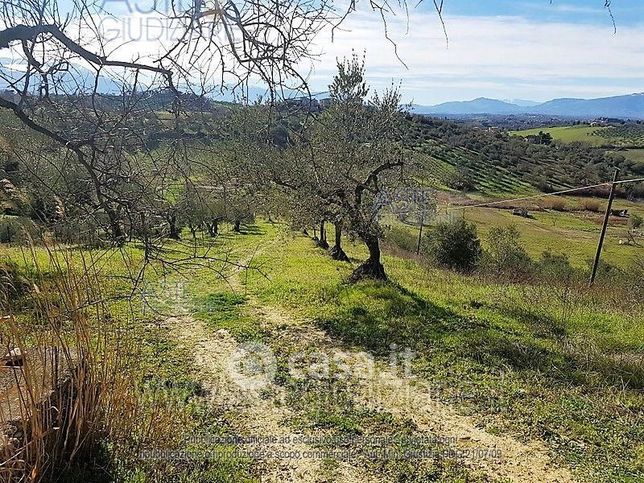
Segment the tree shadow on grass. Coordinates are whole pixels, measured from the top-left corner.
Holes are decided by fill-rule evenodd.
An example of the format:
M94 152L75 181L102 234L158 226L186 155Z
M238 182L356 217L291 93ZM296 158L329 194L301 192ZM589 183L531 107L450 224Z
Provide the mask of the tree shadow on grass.
M431 357L440 353L449 355L448 360L465 362L472 371L498 374L509 369L539 374L556 382L586 386L627 383L631 388L641 388L644 381L644 367L638 367L628 358L621 360L607 357L603 354L584 352L562 341L561 328L552 320L539 320L537 314L514 314L531 323L544 325L534 330L545 332L541 336L531 333L516 332L477 317L460 315L448 308L442 307L393 282L388 283L368 281L342 287L337 294L337 309L332 315L318 318L316 323L331 335L347 343L367 350L377 356L387 356L391 351L391 345L396 343L397 351L409 348L422 356Z
M515 319L523 324L535 337L548 338L558 340L562 340L567 336L567 332L565 328L561 323L551 316L524 307L511 306L498 304L493 308L500 313Z
M252 223L248 223L250 224L243 224L241 227L239 234L246 235L264 235L265 231L258 226L259 225Z
M317 323L330 334L350 344L365 348L377 355L389 354L391 344L409 347L415 350L430 349L451 333L478 331L486 329L487 322L472 318L464 318L450 310L432 303L412 292L392 282L382 282L367 281L343 287L338 294L338 309L332 316L318 319Z

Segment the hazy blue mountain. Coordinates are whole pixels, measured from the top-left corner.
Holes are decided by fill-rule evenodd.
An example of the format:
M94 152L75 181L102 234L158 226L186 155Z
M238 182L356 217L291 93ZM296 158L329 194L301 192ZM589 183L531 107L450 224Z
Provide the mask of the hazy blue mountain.
M432 106L427 106L413 105L413 111L420 114L513 114L522 112L522 107L498 100L480 97L471 101L464 101L448 102Z
M528 100L520 99L503 99L504 102L516 105L522 107L532 107L541 104L540 102Z
M528 101L514 101L513 103L485 98L479 98L471 101L449 102L431 106L413 105L413 112L420 114L453 115L484 114L500 115L519 114L535 114L568 117L585 118L593 118L604 117L629 119L644 119L644 92L626 95L592 99L582 99L568 98L556 99L539 104Z
M605 117L628 118L644 118L644 93L593 99L574 99L570 98L556 99L541 104L530 109L533 113L555 115L565 115L577 117Z

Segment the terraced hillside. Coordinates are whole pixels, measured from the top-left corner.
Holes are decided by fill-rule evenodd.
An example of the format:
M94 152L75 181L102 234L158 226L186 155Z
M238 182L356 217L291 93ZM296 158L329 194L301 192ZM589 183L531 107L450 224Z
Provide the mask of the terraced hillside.
M440 188L450 188L462 191L475 191L485 196L501 196L539 192L548 192L582 186L587 186L609 181L615 167L619 167L623 177L635 177L644 174L644 164L635 156L639 152L598 148L609 138L599 137L596 133L612 133L616 136L627 136L620 128L579 126L559 128L552 128L553 137L570 141L592 138L593 143L574 143L534 144L521 137L494 129L483 129L444 120L415 117L411 119L407 128L407 143L417 154L417 160L430 183ZM644 185L633 185L620 194L635 197L644 196ZM538 129L518 132L525 135L539 133ZM629 134L633 143L637 139L634 131Z

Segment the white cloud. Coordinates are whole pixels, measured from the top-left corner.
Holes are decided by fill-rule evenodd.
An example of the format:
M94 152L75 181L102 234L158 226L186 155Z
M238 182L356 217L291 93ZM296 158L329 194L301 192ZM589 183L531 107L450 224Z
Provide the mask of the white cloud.
M613 95L644 90L644 65L641 61L644 53L644 30L631 27L621 27L615 35L611 28L592 25L557 23L536 23L520 17L448 17L449 49L446 45L440 25L435 16L428 13L411 13L409 34L405 35L406 22L402 18L388 24L389 34L396 41L399 55L407 65L408 70L397 60L392 45L384 38L382 25L376 16L359 13L346 22L344 31L336 33L335 42L323 44L324 52L310 80L316 88L322 88L334 73L334 58L350 55L352 49L367 52L367 74L374 87L382 88L394 81L402 80L404 95L418 102L429 103L482 96L531 98L545 100L553 97ZM318 47L322 44L329 37L318 39Z
M368 79L376 89L382 89L402 80L402 91L406 100L427 104L483 96L501 98L521 98L545 100L555 97L595 97L644 91L644 28L620 26L615 35L609 21L604 25L540 22L509 16L483 17L454 16L446 18L449 37L449 49L439 21L434 13L410 10L408 34L406 18L400 16L388 23L388 35L396 42L398 51L407 68L396 58L394 46L385 37L382 21L376 13L361 11L350 16L336 33L334 43L328 30L318 38L312 49L320 55L309 76L312 91L324 91L335 71L335 58L366 50ZM129 16L112 18L102 17L104 35L113 34L116 38L107 45L123 58L139 58L147 61L171 42L177 32L160 28L158 16L136 13ZM209 74L213 83L219 79L216 65ZM310 64L302 65L302 72L308 72ZM557 8L567 8L571 5L562 4ZM92 41L87 48L97 47Z

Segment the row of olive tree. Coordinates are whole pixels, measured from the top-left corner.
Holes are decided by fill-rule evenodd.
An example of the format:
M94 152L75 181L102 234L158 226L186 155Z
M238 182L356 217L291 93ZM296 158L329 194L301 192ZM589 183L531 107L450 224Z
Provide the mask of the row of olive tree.
M403 145L403 116L398 90L392 89L380 95L369 96L369 89L365 81L364 61L354 55L351 59L338 62L338 71L330 86L330 105L319 114L302 116L302 122L288 132L288 139L276 144L273 134L278 123L274 118L275 113L261 106L253 106L238 111L236 121L228 123L237 127L231 131L228 151L234 154L230 160L231 164L245 165L244 173L250 174L249 183L271 200L272 211L288 219L295 228L319 230L319 245L327 248L326 223L333 223L335 230L335 243L330 252L335 260L349 260L342 247L342 234L347 233L360 239L366 247L370 256L352 274L353 281L363 278L387 279L381 260L380 238L382 233L379 221L383 194L404 182L405 151Z

